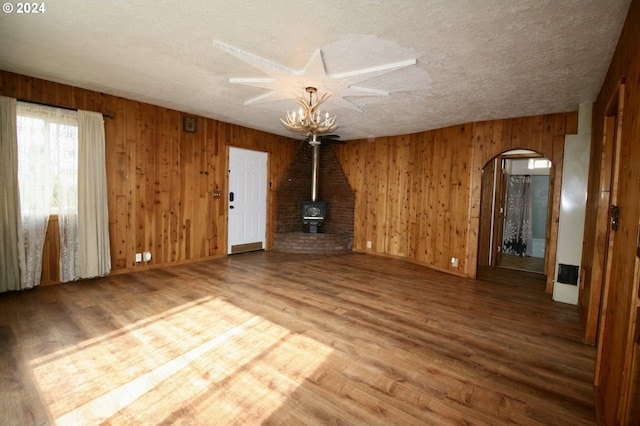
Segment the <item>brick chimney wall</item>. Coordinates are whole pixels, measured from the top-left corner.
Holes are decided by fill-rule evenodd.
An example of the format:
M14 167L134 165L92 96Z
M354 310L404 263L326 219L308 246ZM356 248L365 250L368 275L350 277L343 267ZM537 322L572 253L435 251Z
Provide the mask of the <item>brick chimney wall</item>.
M318 201L327 201L327 214L325 222L319 227L319 232L330 234L347 234L352 241L354 229L354 210L355 196L341 168L330 144L321 144L320 148L318 186ZM290 167L279 186L276 194L275 219L275 233L308 232L308 226L302 223L301 212L301 205L303 201L311 199L311 185L312 147L304 141L300 146Z

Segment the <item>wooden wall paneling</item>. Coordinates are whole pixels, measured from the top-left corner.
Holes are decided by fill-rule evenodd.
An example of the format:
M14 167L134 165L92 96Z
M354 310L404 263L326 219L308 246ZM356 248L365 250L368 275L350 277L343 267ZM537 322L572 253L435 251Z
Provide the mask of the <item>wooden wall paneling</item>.
M16 98L20 98L18 89L18 75L13 73L1 72L0 70L0 79L2 94L4 96Z
M216 222L216 251L222 253L226 252L227 246L227 220L226 211L228 208L228 156L227 147L232 140L231 129L226 123L217 123L217 132L216 139L218 142L214 157L214 163L218 166L216 175L219 182L223 182L223 189L224 207L217 210L215 218Z
M522 117L518 117L510 120L511 128L510 137L508 141L508 145L505 147L509 149L507 150L518 149L525 145L525 140L526 138L524 132L525 131L524 126L526 119Z
M438 196L442 202L440 205L443 215L443 219L441 232L443 244L439 246L437 263L441 268L450 269L450 261L451 257L461 258L462 256L457 252L466 246L455 246L454 239L456 221L460 216L466 225L466 210L461 211L454 211L456 193L454 181L455 181L455 164L461 159L455 157L457 149L462 142L454 128L446 128L442 135L443 153L447 161L440 163L443 178L439 187L442 192Z
M398 156L401 142L399 137L391 139L386 146L386 153L380 155L381 161L385 163L387 168L385 179L381 179L383 185L378 187L380 191L378 199L385 211L385 218L378 222L384 232L379 234L384 242L385 253L394 256L398 256L395 245L397 242L397 235L400 217L399 212L397 188L397 183L400 178L402 173L398 166Z
M429 264L428 257L431 252L431 241L430 210L430 200L433 193L431 185L431 169L430 165L434 147L430 133L418 136L421 147L417 159L420 165L419 180L418 179L419 188L417 204L420 212L420 216L418 224L418 237L419 235L416 260L423 264Z
M490 161L493 157L501 152L502 142L502 130L504 126L504 120L492 120L485 123L485 142L482 147L481 154L483 155L478 159L483 165Z
M60 91L57 85L46 84L42 83L43 91L42 102L47 103L52 105L65 106L60 104L59 93Z
M545 269L547 273L546 292L553 293L553 286L555 278L555 266L557 251L557 241L559 220L562 179L562 169L564 150L564 135L553 135L553 153L551 157L552 167L549 186L550 196L550 202L552 209L550 220L548 222L549 230L548 234L549 238L547 262Z
M554 135L565 135L566 117L565 115L561 114L557 114L555 115L554 116Z
M367 176L367 164L369 160L368 156L369 146L374 145L375 141L370 142L360 140L356 141L350 141L345 145L336 147L335 152L340 164L351 187L354 191L354 212L359 212L354 214L354 231L353 250L357 252L363 252L367 250L366 240L367 204L367 191L361 183L365 181L365 176Z
M395 247L395 255L402 257L407 257L411 255L409 244L409 240L410 224L414 216L410 209L410 205L408 201L411 197L411 177L414 172L414 163L412 153L412 145L410 135L404 135L399 138L398 163L399 170L395 183L398 195L397 204L397 212L398 216Z
M181 232L181 224L184 218L184 205L181 203L185 186L185 176L181 174L180 165L181 165L180 136L182 125L181 117L179 112L170 110L165 110L165 128L169 151L170 170L169 175L169 202L170 244L170 255L169 260L172 264L181 260L181 249L183 242Z
M206 150L208 120L203 118L198 121L197 125L198 131L194 140L194 173L196 173L194 184L194 195L199 200L194 208L193 218L189 225L192 230L207 229L206 222L211 214L211 201L213 201L213 188L209 189L211 180L207 168L206 158L208 154ZM189 244L190 248L190 258L198 258L203 256L203 244L206 239L206 235L200 240L196 237L192 238Z
M424 263L425 242L424 227L426 223L426 200L428 196L428 188L426 184L426 177L428 169L425 160L428 151L429 145L425 140L424 135L412 135L412 146L413 170L411 176L412 181L410 191L407 196L411 204L411 222L409 230L410 246L411 258L420 263Z
M544 129L543 120L543 116L539 115L531 117L530 141L527 145L531 147L530 149L536 152L540 153L544 152L542 147L543 143L543 135Z
M417 206L410 201L419 199L420 193L414 182L417 175L417 160L415 155L417 142L416 135L405 135L402 149L404 178L401 185L402 190L400 202L402 205L402 217L400 225L403 233L401 240L404 252L401 256L406 258L415 259L416 255L412 239L413 233L416 229L416 222L418 215Z
M371 156L369 152L381 138L377 138L367 145L364 140L350 141L347 145L350 149L336 151L336 155L354 191L355 196L354 211L354 251L364 252L373 249L366 246L366 241L369 236L367 227L369 207L369 187L364 183L371 180L367 177L371 172L370 168ZM357 173L348 173L352 168L353 163L357 164L359 168Z
M422 260L426 264L435 265L435 252L437 225L434 224L437 217L437 186L436 171L434 167L434 160L436 153L435 132L429 132L424 136L427 147L426 155L422 160L424 164L427 193L424 199L426 214L424 225L424 248Z
M491 120L490 130L493 132L489 135L489 143L485 145L486 148L483 152L482 163L485 164L498 154L504 152L504 148L503 137L505 126L505 120Z
M492 158L501 153L515 148L533 149L541 153L553 162L556 175L562 176L562 156L564 141L564 132L577 131L577 112L550 114L541 118L537 117L527 118L533 120L542 120L542 133L540 142L534 137L536 126L535 121L532 121L531 125L527 124L522 120L506 119L502 120L493 120L485 124L493 129L491 133L490 142L484 144L479 153L479 157L482 161L476 160L475 163L483 165ZM551 192L556 194L555 198L551 198L550 204L552 211L551 219L548 223L549 229L548 235L553 238L557 232L557 216L559 209L560 194L552 189L554 180L552 175L551 180ZM555 242L550 239L548 243L548 249L547 271L553 271L555 267ZM524 137L513 137L514 128L519 129L531 129L532 135ZM518 146L514 145L514 140L518 141ZM487 128L484 134L488 134ZM541 147L539 151L535 148ZM552 285L552 280L548 284Z
M512 141L513 139L512 135L514 128L514 119L504 119L500 120L502 125L502 131L500 135L500 139L498 141L500 148L500 153L513 149L513 145Z
M125 133L126 129L121 120L116 120L115 117L124 115L123 111L124 105L118 98L110 97L105 107L115 118L105 120L105 148L107 184L107 194L108 200L116 200L116 177L119 169L113 165L118 165L119 158L116 150L108 148L110 141L125 140ZM117 216L116 203L112 202L108 202L110 251L112 254L112 268L114 268L114 259L113 254L117 252L116 223L115 217ZM61 86L61 92L68 91L68 86ZM62 102L62 96L59 101Z
M481 204L480 223L478 231L478 237L479 243L477 259L477 266L490 266L490 256L492 253L492 246L491 241L492 231L493 207L495 171L495 163L497 160L493 159L485 167L482 175Z
M367 170L363 181L366 195L365 226L365 236L367 241L371 241L371 251L378 253L385 253L384 240L382 236L383 228L378 226L378 220L384 216L385 212L380 210L379 199L380 195L379 187L385 183L380 183L385 170L377 155L380 151L381 147L389 143L387 138L376 138L375 143L371 145L368 154Z
M389 167L390 155L389 157L390 144L394 142L389 138L385 138L383 143L376 143L375 146L374 156L375 172L373 171L375 186L375 191L373 201L373 209L369 213L372 220L369 222L369 226L373 226L371 234L375 245L374 249L383 253L388 253L387 236L389 223L388 218L388 201L387 197L389 173ZM366 178L369 178L369 173Z
M185 259L190 260L195 256L200 257L199 250L199 244L197 244L197 237L193 234L194 230L201 229L202 224L206 223L206 218L208 215L208 206L207 201L213 196L210 192L207 197L206 187L208 179L206 174L203 174L202 160L203 156L202 148L204 136L204 132L200 131L192 134L187 134L190 139L191 161L190 167L191 178L189 188L187 192L194 198L191 204L189 216L185 221ZM199 119L196 127L205 125L206 119ZM205 186L205 192L202 191L203 182Z
M434 142L435 146L435 156L432 163L436 192L432 200L436 205L434 226L435 232L435 241L433 263L434 266L442 265L444 257L451 251L449 234L450 228L451 213L449 209L450 201L450 181L451 165L452 161L451 154L448 150L449 142L444 134L444 130L439 130L435 132Z
M62 85L58 85L48 84L49 87L54 88L57 95L57 98L54 104L53 102L51 103L55 105L59 105L62 107L71 107L74 105L73 94L74 89L70 86Z
M83 108L85 104L86 100L85 97L85 93L82 89L78 88L73 88L72 95L72 101L75 109L76 108Z
M207 176L209 182L206 186L208 201L208 214L205 219L208 226L203 229L207 229L206 237L202 242L202 250L207 256L218 254L217 236L218 232L218 212L225 210L227 196L224 176L220 176L221 168L216 161L219 149L219 139L217 138L218 122L211 120L205 120L205 146L204 144L205 171L209 173ZM222 195L218 198L212 198L213 191L219 192Z
M631 368L636 346L633 339L635 329L638 325L637 310L638 303L637 262L636 250L638 239L638 224L640 220L640 109L640 59L637 35L640 30L640 2L634 0L631 4L628 17L597 103L597 112L606 112L606 101L613 96L621 79L625 78L624 95L624 117L620 131L620 164L617 185L615 167L611 185L611 202L619 205L621 214L618 229L615 233L615 242L607 257L611 272L610 286L606 290L607 306L603 322L597 366L608 367L607 374L601 372L597 386L596 399L602 408L602 422L609 424L626 424L629 420L631 407L635 401L632 390L634 386L631 381L637 377L632 374ZM600 126L598 133L603 131Z
M405 147L407 147L406 136L395 137L393 149L389 153L389 171L387 187L387 195L383 197L387 204L387 216L388 220L385 220L386 230L387 253L395 256L406 257L406 218L407 214L406 209L404 186L408 176L408 166L406 161L408 156L405 152Z
M152 265L163 265L220 254L226 252L226 183L227 147L231 145L267 151L270 155L269 180L276 186L295 153L294 143L279 143L283 138L232 125L202 118L195 135L182 136L181 113L122 99L114 105L125 105L110 125L108 143L110 209L114 211L111 221L115 270L146 266L133 263L136 250L147 248L153 252ZM356 195L356 211L354 249L402 257L439 268L449 269L454 247L462 265L460 272L474 275L478 224L473 212L480 203L472 199L479 192L469 188L479 188L480 172L484 163L517 140L534 140L530 134L513 136L513 118L431 131L399 137L384 137L373 141L354 141L337 150L339 159ZM39 90L29 77L21 77L16 85L18 92L58 94L58 102L67 97L72 102L109 108L114 102L111 97L48 82L59 89ZM535 129L535 122L528 118L522 118L519 127ZM482 126L485 140L477 147L477 130ZM145 123L140 130L135 118L139 108ZM198 137L203 137L205 151L198 157ZM213 189L222 193L222 198L212 199ZM3 72L3 81L16 78ZM199 175L203 164L209 175ZM366 249L366 241L372 241L372 249Z
M155 230L157 226L155 211L157 204L157 169L156 134L155 130L156 126L156 116L154 108L143 108L141 111L141 121L139 124L142 128L142 140L136 143L144 148L138 151L138 155L144 156L144 160L139 162L142 168L144 163L144 172L141 180L139 184L144 186L144 198L137 201L140 208L140 215L144 217L144 230L137 230L144 235L142 243L142 247L144 251L152 251L151 265L162 263L160 258L158 258L156 247L156 234Z
M60 238L58 216L56 215L52 215L49 220L48 226L46 232L45 240L43 246L43 258L41 274L41 285L46 285L60 282L60 264L59 260L60 246Z
M494 170L493 161L482 165L477 161L472 161L472 167L478 168L483 167L479 170L475 169L471 172L472 184L470 194L470 205L477 203L478 207L475 211L470 207L470 221L477 217L479 221L477 236L478 245L476 260L477 258L477 266L489 266L491 222L493 191ZM474 123L473 155L478 156L482 156L486 127L486 122ZM471 225L469 229L474 229ZM480 182L476 182L479 178Z
M494 150L495 142L493 137L495 121L486 121L474 123L474 143L473 148L472 179L478 179L482 182L486 177L482 177L482 171L490 161L488 153ZM472 236L475 228L478 234L478 238L482 238L481 244L485 244L487 252L482 254L483 258L488 263L489 252L493 249L490 244L492 212L491 211L491 199L488 202L488 209L486 218L482 217L480 213L478 213L479 218L477 228L470 227ZM480 203L484 202L484 198L483 194L479 190L476 196L481 196ZM493 168L489 183L493 187ZM476 269L479 261L478 256L476 259ZM470 269L470 270L475 276L476 270ZM479 230L481 226L484 226L484 231ZM486 193L493 194L493 190ZM473 190L471 196L475 196ZM474 225L470 222L470 226Z
M461 243L466 245L466 251L461 270L465 275L475 278L477 269L479 249L478 240L479 236L482 186L482 170L477 164L475 158L477 154L475 148L475 141L476 123L472 123L468 128L468 134L464 137L468 142L468 155L466 168L467 170L466 177L468 180L468 184L461 183L461 189L466 189L467 205L467 222L464 234L461 239Z
M606 117L598 117L594 115L594 129L603 128L603 136L601 141L597 141L596 136L599 132L595 130L591 148L591 160L589 175L587 205L585 221L586 230L583 245L582 266L582 273L580 279L580 291L578 304L585 333L584 337L585 343L596 344L604 272L604 264L606 255L609 235L609 208L611 197L611 181L616 141L616 134L621 134L616 131L619 102L617 94L607 107L608 112Z
M474 204L475 200L471 195L473 184L471 172L473 168L472 164L473 148L472 142L473 138L473 124L467 124L450 129L454 135L453 140L460 140L460 144L452 144L453 154L452 152L453 166L451 188L453 196L451 208L453 221L451 228L452 246L458 248L455 252L459 262L457 267L450 264L450 258L448 265L452 270L466 272L469 264L474 263L477 256L477 232L474 240L469 239L470 222L472 209L478 210Z
M555 261L551 261L551 241L552 235L551 233L554 213L555 209L560 207L555 205L553 196L554 190L555 175L550 173L548 208L545 235L545 244L544 271L547 276L554 274L555 270ZM552 170L555 170L557 166L555 159L553 157L553 145L554 141L553 128L553 114L547 114L542 116L541 120L542 124L542 130L540 148L538 152L545 156L552 164Z
M177 261L191 260L191 221L194 216L195 210L198 200L195 183L197 176L197 171L194 162L194 153L193 151L195 134L183 131L183 123L182 114L178 114L178 124L177 135L179 159L178 175L181 183L179 195L177 232L179 240Z
M149 231L149 223L146 211L147 193L148 189L147 180L149 176L153 176L154 168L148 168L148 161L149 151L153 146L153 131L154 121L152 117L149 124L149 115L154 116L152 112L138 104L134 114L127 115L127 121L131 121L131 136L127 138L127 148L131 153L130 160L133 164L129 181L133 208L131 213L134 231L135 245L133 252L129 252L128 257L135 268L142 265L135 262L135 253L141 253L150 250L153 258L154 252L153 248L148 246L147 235Z
M208 180L208 176L201 173L201 167L203 154L202 149L203 132L199 132L194 134L190 134L191 142L191 162L190 166L191 174L191 181L187 193L193 197L189 217L185 221L185 258L191 260L198 251L198 247L196 246L197 238L193 233L196 229L202 229L201 226L206 223L206 219L209 211L209 200L213 198L211 193L201 192L202 183L207 184ZM202 126L206 120L200 119L197 124ZM195 226L195 224L202 224L199 226Z
M368 206L368 189L361 184L367 180L370 159L369 150L376 142L375 140L371 142L365 141L353 141L342 147L336 150L336 156L339 160L342 158L341 166L354 191L355 198L354 207L354 251L358 251L362 252L369 249L366 244L367 238L366 230ZM350 158L351 162L347 162Z
M134 116L128 114L127 119L136 122L132 125L133 131L133 138L128 140L128 145L132 145L135 155L135 171L132 190L135 201L136 220L135 233L135 252L129 256L148 251L152 253L151 263L145 262L141 264L136 264L136 267L146 266L157 262L154 244L154 237L155 217L153 213L155 204L155 175L156 171L155 162L155 109L138 103Z
M169 263L169 244L167 212L169 203L170 203L168 189L169 181L168 158L168 151L166 138L164 134L163 123L163 117L158 114L154 129L155 170L155 200L154 216L155 226L154 233L155 251L154 255L160 264Z
M193 134L182 134L182 113L143 103L0 70L1 87L0 94L37 102L96 111L111 114L114 118L105 122L110 237L113 272L153 266L160 266L221 255L226 252L226 147L231 144L269 152L269 178L273 188L284 174L294 156L296 146L293 140L199 117L197 131ZM135 263L135 252L152 251L152 262ZM224 195L216 200L212 196L214 189ZM274 230L268 229L267 238L268 246ZM270 199L268 210L273 213L273 203Z
M25 76L20 80L24 86L22 90L28 93L28 98L33 101L42 103L46 102L43 96L43 90L42 88L44 84L42 80L36 79L26 76Z

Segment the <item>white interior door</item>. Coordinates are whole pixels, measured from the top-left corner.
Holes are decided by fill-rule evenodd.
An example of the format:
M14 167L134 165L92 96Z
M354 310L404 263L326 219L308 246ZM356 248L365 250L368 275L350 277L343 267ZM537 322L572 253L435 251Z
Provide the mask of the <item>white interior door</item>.
M228 239L228 254L264 249L266 244L266 214L267 192L267 162L268 156L266 152L230 147L229 152Z

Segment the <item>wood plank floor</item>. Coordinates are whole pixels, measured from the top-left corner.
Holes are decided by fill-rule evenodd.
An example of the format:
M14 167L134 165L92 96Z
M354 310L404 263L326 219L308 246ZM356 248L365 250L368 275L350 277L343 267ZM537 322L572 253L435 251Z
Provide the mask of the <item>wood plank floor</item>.
M0 425L132 425L175 424L182 425L265 424L588 425L595 424L592 390L595 349L582 344L577 307L552 302L544 290L544 276L498 269L492 275L483 270L477 281L452 276L398 260L358 254L334 255L299 255L257 252L175 267L143 271L0 296Z
M499 267L524 271L540 273L544 273L544 258L528 256L523 257L519 256L509 255L503 254L501 257L501 262Z

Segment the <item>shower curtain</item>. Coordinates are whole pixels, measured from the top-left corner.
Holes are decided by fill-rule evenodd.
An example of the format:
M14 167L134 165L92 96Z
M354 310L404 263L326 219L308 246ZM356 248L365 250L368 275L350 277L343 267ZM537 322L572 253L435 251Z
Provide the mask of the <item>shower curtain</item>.
M531 256L532 252L532 239L533 235L532 226L532 212L531 179L529 175L510 175L508 181L507 196L503 235L503 254L522 256Z

